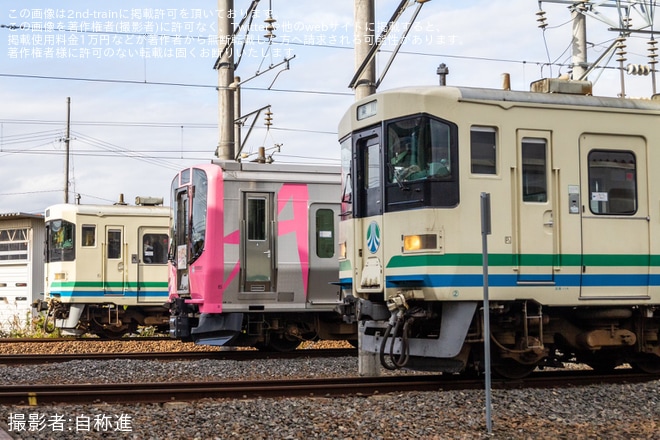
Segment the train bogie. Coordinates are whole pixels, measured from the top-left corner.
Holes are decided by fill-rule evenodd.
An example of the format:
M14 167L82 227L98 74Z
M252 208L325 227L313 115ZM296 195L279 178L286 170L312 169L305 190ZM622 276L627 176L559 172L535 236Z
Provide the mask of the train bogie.
M343 165L343 193L352 195L343 201L339 241L348 250L340 259L342 287L355 298L356 304L348 315L360 321L364 351L378 353L390 367L430 368L451 371L472 365L482 369L483 329L484 268L482 254L481 194L490 195L491 230L488 239L488 281L494 366L515 377L539 366L576 358L600 368L630 362L650 371L660 365L658 337L660 294L656 256L660 248L657 219L660 215L653 168L660 160L654 145L660 143L659 133L652 127L660 112L659 101L447 87L395 89L368 97L354 105L340 124Z
M46 312L46 328L51 331L58 327L63 335L95 334L102 337L117 338L136 331L139 326L153 326L159 331L167 331L169 313L166 305L168 293L167 284L167 263L170 208L152 205L128 206L124 204L106 205L82 205L60 204L46 209L46 262L45 301L38 304L38 309Z
M171 335L177 338L190 339L203 344L253 346L264 349L287 350L295 348L303 340L328 339L355 339L355 326L343 323L335 308L343 303L336 285L338 267L336 234L339 214L339 170L335 167L228 162L219 161L185 170L174 179L172 186L173 226L173 248L175 252L170 271Z

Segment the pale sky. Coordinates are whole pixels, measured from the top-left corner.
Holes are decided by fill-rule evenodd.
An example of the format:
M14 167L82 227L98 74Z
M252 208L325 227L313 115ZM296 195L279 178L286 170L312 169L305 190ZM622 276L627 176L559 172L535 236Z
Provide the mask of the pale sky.
M0 6L0 154L0 212L42 213L47 206L64 201L65 132L67 116L67 97L71 97L70 188L86 204L115 202L121 192L130 204L136 196L164 197L168 205L170 182L180 168L213 160L218 140L217 73L212 69L217 55L216 1L137 0L109 2L65 0L58 1L12 0ZM262 113L245 145L247 153L281 144L281 151L273 154L276 162L339 163L337 124L354 98L348 85L354 73L353 36L353 0L330 2L319 0L261 0L258 15L252 22L253 28L262 28L270 7L276 26L274 42L269 46L261 30L250 33L236 74L242 78L242 111L243 115L270 104L274 123L267 131ZM425 3L406 41L378 90L411 85L438 85L437 66L444 62L449 68L448 85L500 88L502 72L510 72L512 89L527 91L532 80L566 74L570 60L571 23L566 5L544 2L548 26L544 33L537 26L538 0L484 1L430 1ZM592 18L587 19L588 61L594 61L618 34L608 30L608 24ZM618 71L606 68L595 80L594 95L615 96L620 92ZM397 40L416 7L415 3L406 12L377 59L377 78L381 73ZM646 39L636 35L627 41L627 63L646 63ZM626 93L630 96L651 96L651 78L626 76ZM376 0L377 31L390 18L400 1ZM238 13L250 6L248 0L234 0ZM617 20L615 9L603 9L603 16ZM285 58L292 58L287 71L281 64ZM635 16L633 24L641 25L642 19Z

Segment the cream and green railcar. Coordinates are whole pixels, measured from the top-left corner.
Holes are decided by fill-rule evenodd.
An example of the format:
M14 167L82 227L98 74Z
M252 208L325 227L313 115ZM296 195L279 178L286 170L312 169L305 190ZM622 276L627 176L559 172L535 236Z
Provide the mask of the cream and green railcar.
M163 200L141 199L152 204L143 206L111 205L83 205L61 204L50 206L45 213L46 230L45 267L46 274L45 301L38 308L47 310L46 328L60 328L63 335L81 335L87 333L114 338L133 332L140 326L153 326L164 332L169 328L169 311L165 304L168 298L167 257L170 208L152 205Z
M574 360L607 370L626 361L648 372L660 372L660 173L660 101L607 98L565 93L522 92L461 87L417 87L377 93L354 104L339 123L343 170L340 244L346 251L340 258L340 281L347 295L355 297L354 307L346 306L346 316L360 321L362 351L378 353L385 368L431 369L445 371L483 368L483 280L480 193L490 193L492 228L488 240L490 314L493 369L509 377L523 376L538 366ZM590 84L546 81L535 84L533 89L583 92Z

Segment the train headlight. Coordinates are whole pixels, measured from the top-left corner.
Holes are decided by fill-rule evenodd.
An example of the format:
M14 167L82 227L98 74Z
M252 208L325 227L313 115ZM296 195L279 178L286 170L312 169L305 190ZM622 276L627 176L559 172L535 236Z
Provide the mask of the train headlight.
M344 259L346 258L346 252L347 254L346 246L346 242L342 242L340 243L339 244L339 258Z
M59 281L67 280L66 279L66 273L61 272L59 273L55 273L54 276L54 280Z
M409 235L403 236L403 252L410 252L428 250L433 250L437 249L437 236L434 234L422 234L418 235Z

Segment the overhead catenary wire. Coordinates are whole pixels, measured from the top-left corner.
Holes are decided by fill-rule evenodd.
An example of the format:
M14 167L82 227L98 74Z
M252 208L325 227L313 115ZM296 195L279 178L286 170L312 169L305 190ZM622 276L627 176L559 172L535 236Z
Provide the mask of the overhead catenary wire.
M158 166L178 171L181 167L174 162L157 157L150 157L140 153L136 153L132 150L112 144L108 142L89 136L76 131L72 133L78 141L101 149L123 157L134 159Z
M217 130L217 124L169 122L142 122L120 121L77 121L71 125L80 126L105 126L128 127L160 128L195 129L208 129ZM57 120L51 120L37 119L31 120L6 118L0 119L0 123L6 124L37 125L61 125L63 121ZM336 136L338 131L319 130L287 127L271 127L271 130L317 134L322 134ZM37 133L26 134L3 136L3 139L9 139L9 142L19 143L25 141L29 141L29 137ZM64 135L61 131L51 131L43 135L44 140L55 133L54 137L60 137ZM25 139L21 139L20 136L25 136ZM16 135L16 139L10 137Z

